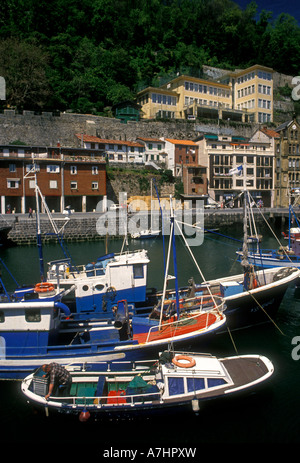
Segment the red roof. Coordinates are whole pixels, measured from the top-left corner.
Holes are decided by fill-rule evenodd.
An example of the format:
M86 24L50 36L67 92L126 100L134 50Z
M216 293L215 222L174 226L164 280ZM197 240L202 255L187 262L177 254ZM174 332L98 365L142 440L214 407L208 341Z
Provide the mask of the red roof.
M273 138L280 138L280 135L276 131L269 129L265 127L260 130L268 136L268 137Z
M190 140L185 140L169 139L164 139L167 141L173 144L180 145L188 145L199 146L196 143Z

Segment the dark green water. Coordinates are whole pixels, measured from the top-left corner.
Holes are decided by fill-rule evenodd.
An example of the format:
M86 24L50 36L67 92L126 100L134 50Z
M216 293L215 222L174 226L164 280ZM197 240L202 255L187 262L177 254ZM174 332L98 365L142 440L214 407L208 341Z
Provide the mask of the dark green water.
M66 455L86 453L87 458L92 455L102 460L107 449L141 449L138 454L143 462L155 457L146 453L152 448L198 448L194 461L200 461L202 447L213 444L215 449L221 449L223 444L237 445L244 444L250 451L261 445L300 444L300 413L300 362L292 359L293 338L300 335L300 296L292 286L286 294L275 321L277 326L271 323L232 333L238 354L253 353L267 355L274 363L275 373L264 389L257 393L219 402L208 402L202 406L199 415L179 413L174 416L156 417L149 419L88 422L82 423L68 416L52 415L45 417L43 413L38 413L28 406L20 391L20 384L16 382L0 382L0 418L2 423L0 442L3 448L8 446L15 451L40 449L41 444L57 444ZM191 248L206 279L240 272L240 266L235 261L235 253L238 243L213 235L205 235L204 244ZM1 256L19 283L31 283L38 280L39 272L36 247L17 247L1 250ZM148 285L162 288L163 268L162 238L153 241L130 242L130 249L147 248L151 262L149 266ZM89 243L68 244L73 260L78 264L93 261L104 252L104 243ZM192 275L196 281L201 281L194 264L186 249L178 239L177 253L179 284L183 286ZM190 349L211 352L217 355L235 355L235 350L229 335L219 335L199 350L196 344ZM63 257L60 246L49 245L43 248L45 261ZM264 236L263 247L276 247L276 242L266 229L260 229ZM109 244L109 251L119 252L122 242L112 240ZM221 231L241 239L238 229ZM7 275L3 269L2 278L8 283Z

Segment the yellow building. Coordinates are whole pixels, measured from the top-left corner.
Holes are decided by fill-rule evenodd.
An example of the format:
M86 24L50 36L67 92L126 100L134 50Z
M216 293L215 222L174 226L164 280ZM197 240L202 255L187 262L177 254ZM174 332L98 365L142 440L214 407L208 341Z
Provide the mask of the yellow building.
M146 119L164 118L193 120L198 117L214 119L221 119L237 121L269 122L273 122L273 69L262 66L256 65L249 68L225 74L216 80L207 80L184 75L178 76L158 88L148 87L138 93L137 102L142 107L142 117Z
M230 78L232 86L233 102L233 107L237 110L246 111L249 115L249 120L258 123L267 123L273 121L273 69L257 65L256 65L249 68L232 73L230 73Z

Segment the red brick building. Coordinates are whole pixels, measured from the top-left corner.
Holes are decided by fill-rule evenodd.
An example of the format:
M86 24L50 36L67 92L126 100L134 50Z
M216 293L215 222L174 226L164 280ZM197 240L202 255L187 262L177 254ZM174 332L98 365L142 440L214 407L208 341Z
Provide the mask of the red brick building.
M37 181L43 195L50 209L56 212L62 212L67 205L76 211L85 212L93 211L106 194L106 164L103 156L95 150L53 147L2 146L0 148L0 181L1 213L10 212L28 212L28 208L36 209L35 200L34 179L27 174L35 164L37 172Z

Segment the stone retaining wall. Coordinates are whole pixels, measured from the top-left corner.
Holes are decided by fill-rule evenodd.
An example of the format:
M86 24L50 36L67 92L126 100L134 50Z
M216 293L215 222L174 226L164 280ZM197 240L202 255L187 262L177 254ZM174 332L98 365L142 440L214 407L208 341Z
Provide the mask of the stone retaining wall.
M90 213L83 217L72 215L70 219L65 226L64 230L63 237L66 242L75 241L73 242L104 240L107 234L100 235L97 230L97 221L103 215ZM10 220L12 228L7 237L16 245L25 245L36 244L36 218L30 219L24 216L15 217L15 221ZM226 228L236 224L241 226L241 236L242 230L243 214L241 209L237 210L231 210L205 211L204 216L204 227L207 228ZM41 218L41 231L43 243L58 242L57 238L53 233L53 229L48 218ZM264 211L266 216L272 221L276 220L283 221L287 220L288 212L278 215L271 211ZM120 238L118 233L119 227L118 216L116 222L116 235L109 235L109 239ZM54 220L59 230L65 223L65 218ZM255 214L257 223L263 223L263 219L258 212ZM195 223L196 217L193 217L191 223ZM148 217L148 223L150 226L150 217Z
M56 116L51 113L44 113L37 115L30 111L25 111L21 114L11 110L5 110L0 116L0 144L7 145L20 140L28 146L55 146L59 143L65 147L78 147L78 140L74 135L78 133L92 135L107 139L135 141L137 137L145 137L154 138L167 137L177 139L193 139L201 133L218 133L219 129L223 133L229 135L239 135L250 137L257 127L257 125L227 122L222 121L221 130L217 123L179 120L171 120L167 122L144 120L122 124L119 119L88 115L62 113Z

